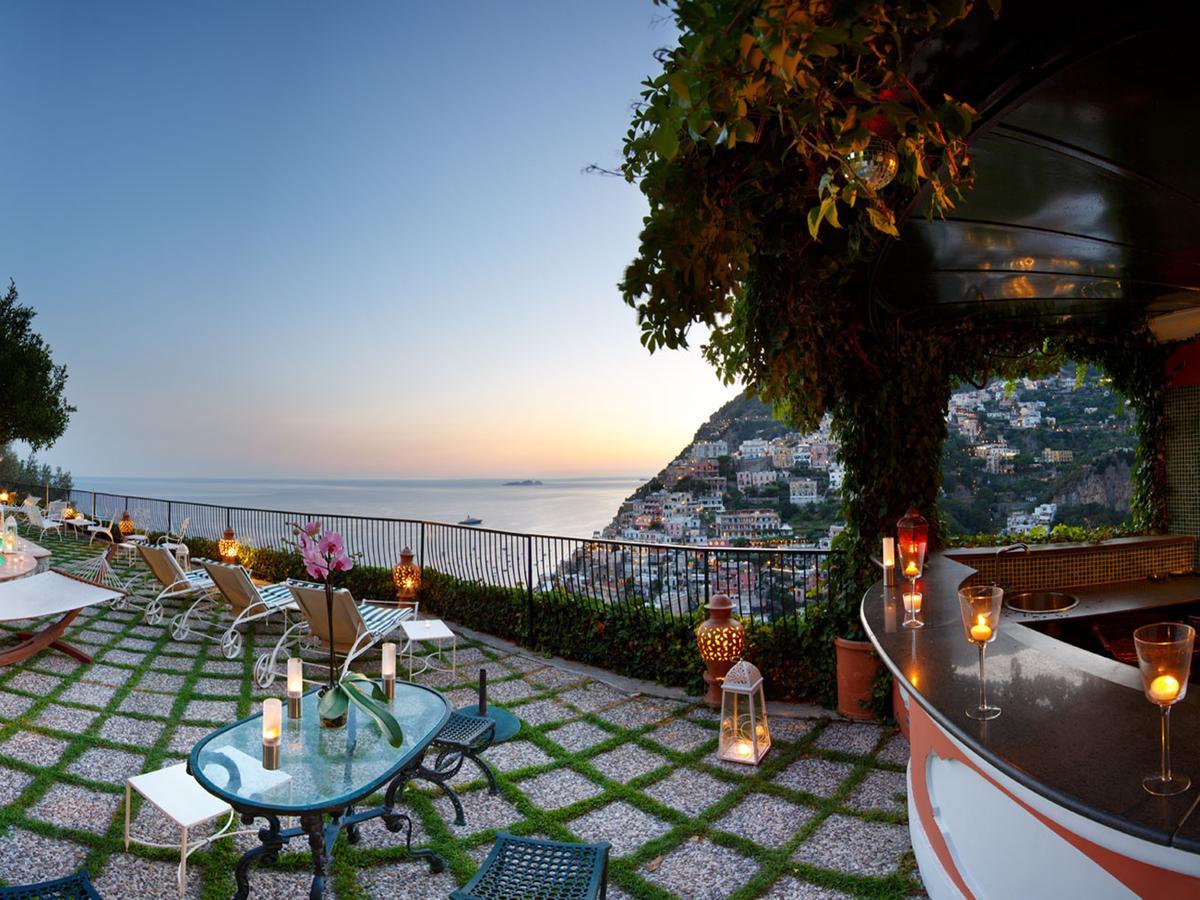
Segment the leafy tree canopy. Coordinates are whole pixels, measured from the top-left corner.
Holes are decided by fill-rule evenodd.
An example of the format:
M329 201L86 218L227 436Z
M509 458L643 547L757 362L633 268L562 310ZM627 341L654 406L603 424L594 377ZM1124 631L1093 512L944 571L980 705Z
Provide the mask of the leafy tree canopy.
M14 282L10 281L7 291L0 299L0 367L5 383L5 396L0 408L0 445L15 440L24 441L34 448L49 446L63 434L74 408L67 403L64 394L67 379L66 366L55 364L49 348L41 336L32 329L33 309L18 303L18 293Z

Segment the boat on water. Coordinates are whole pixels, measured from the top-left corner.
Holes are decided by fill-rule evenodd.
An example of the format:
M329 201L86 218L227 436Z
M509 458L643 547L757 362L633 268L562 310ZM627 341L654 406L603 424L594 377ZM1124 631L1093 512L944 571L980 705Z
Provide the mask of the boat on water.
M460 521L458 524L463 525L478 525L482 524L482 520L478 518L473 517L468 514L468 515L465 519Z
M543 484L542 480L532 479L508 481L502 483L502 486L539 486Z

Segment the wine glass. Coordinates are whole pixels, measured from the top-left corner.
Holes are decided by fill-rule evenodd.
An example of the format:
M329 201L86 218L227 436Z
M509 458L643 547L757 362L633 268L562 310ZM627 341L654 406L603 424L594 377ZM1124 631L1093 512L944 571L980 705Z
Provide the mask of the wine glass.
M915 581L913 591L902 593L902 599L905 611L905 618L902 623L902 627L910 629L917 629L924 626L924 622L920 619L920 615L923 599L922 592L915 590Z
M990 720L1000 715L1001 709L986 703L984 670L985 648L995 638L998 631L1003 594L1003 589L994 585L961 588L958 592L965 637L978 648L979 668L979 681L978 704L965 710L967 716L980 721Z
M905 540L902 536L898 543L901 570L901 574L910 581L910 594L916 597L918 593L916 585L918 579L922 576L925 557L926 545L925 541L911 540Z
M1143 788L1155 796L1168 796L1180 793L1190 788L1190 777L1171 772L1169 717L1171 707L1186 696L1196 630L1188 625L1177 623L1157 623L1139 627L1133 634L1145 695L1149 701L1159 706L1161 713L1161 747L1160 772L1143 778Z

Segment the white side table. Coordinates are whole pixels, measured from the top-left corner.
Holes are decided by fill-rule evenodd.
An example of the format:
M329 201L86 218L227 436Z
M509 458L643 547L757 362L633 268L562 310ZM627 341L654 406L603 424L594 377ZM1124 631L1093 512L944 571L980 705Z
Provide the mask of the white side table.
M457 636L440 619L404 620L401 625L407 639L409 648L410 681L414 674L415 658L414 649L417 642L431 642L436 644L436 654L430 653L422 657L422 667L418 672L424 672L431 669L450 672L456 675ZM444 667L443 642L447 640L451 642L452 659L450 669ZM434 663L434 656L442 665Z
M235 822L235 813L229 805L204 790L186 770L186 764L180 763L159 770L130 777L126 781L126 795L124 833L125 849L132 843L153 847L172 848L176 845L148 841L130 836L131 790L135 790L181 828L180 859L177 875L180 899L184 896L185 891L187 860L192 853L219 838L247 832L230 832ZM225 814L229 815L228 821L215 833L192 844L189 843L189 830Z

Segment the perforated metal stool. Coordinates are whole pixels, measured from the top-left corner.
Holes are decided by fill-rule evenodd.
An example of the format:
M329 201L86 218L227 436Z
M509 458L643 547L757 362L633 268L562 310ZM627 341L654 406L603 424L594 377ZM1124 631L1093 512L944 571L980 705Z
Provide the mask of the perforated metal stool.
M478 755L492 745L495 732L495 722L491 719L454 712L431 744L437 754L432 768L423 765L418 769L417 776L438 786L451 802L456 812L455 825L465 825L465 816L461 801L447 782L457 776L465 759L470 759L488 780L490 794L495 795L498 790L494 775L490 768Z
M609 843L585 844L551 841L514 836L502 831L482 866L462 889L451 894L451 900L520 900L534 896L541 900L592 900L606 897L607 870Z
M0 888L0 898L7 900L102 900L91 884L86 869L69 876L55 880L32 885Z

